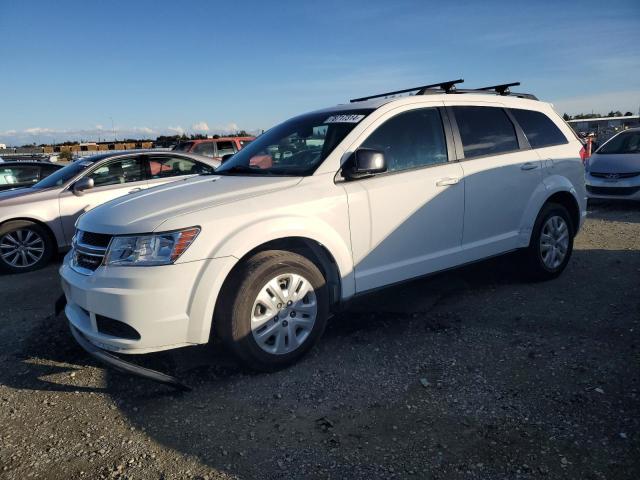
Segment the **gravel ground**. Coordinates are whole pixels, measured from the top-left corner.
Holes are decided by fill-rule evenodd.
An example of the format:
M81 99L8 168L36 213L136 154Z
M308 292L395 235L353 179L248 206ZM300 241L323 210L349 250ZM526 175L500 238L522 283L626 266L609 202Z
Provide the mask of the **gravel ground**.
M62 318L51 315L53 302L60 294L56 265L30 274L0 277L0 478L51 478L214 479L225 478L347 478L512 479L517 478L640 479L640 210L637 205L599 203L590 206L590 217L577 238L574 255L566 272L557 280L539 284L522 281L513 256L507 256L382 291L363 298L331 322L321 344L298 365L276 374L245 373L219 346L194 347L138 358L140 363L175 374L196 388L190 393L176 393L167 387L101 369L74 343Z

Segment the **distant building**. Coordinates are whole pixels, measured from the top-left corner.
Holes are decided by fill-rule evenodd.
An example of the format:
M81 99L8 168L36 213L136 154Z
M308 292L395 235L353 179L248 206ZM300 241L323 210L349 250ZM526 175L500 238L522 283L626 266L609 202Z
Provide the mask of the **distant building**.
M609 138L619 132L626 129L636 127L640 127L640 115L631 115L633 116L611 117L604 117L585 119L577 119L566 121L578 134L588 134L593 133L598 137L599 141L603 141Z

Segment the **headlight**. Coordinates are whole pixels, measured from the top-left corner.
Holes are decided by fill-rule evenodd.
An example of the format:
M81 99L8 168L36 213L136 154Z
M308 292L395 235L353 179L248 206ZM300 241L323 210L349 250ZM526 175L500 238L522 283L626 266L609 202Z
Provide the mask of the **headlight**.
M116 236L112 238L105 259L105 266L142 266L165 265L174 263L195 239L201 228L193 227L184 230L136 236Z

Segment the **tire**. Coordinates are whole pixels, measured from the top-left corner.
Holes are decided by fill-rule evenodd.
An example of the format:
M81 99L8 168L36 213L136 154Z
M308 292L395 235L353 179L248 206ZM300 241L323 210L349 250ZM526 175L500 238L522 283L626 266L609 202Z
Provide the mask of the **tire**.
M534 280L542 281L556 278L564 271L571 257L575 232L575 228L568 211L563 205L552 203L546 203L539 213L533 229L529 246L523 253L528 276Z
M325 278L316 265L301 255L286 251L272 250L259 253L247 260L234 271L222 290L214 316L214 331L241 362L251 369L266 372L282 369L296 362L312 348L323 334L329 314L329 296ZM290 285L294 285L293 292L289 292Z
M23 273L40 269L47 265L55 251L55 244L49 232L42 226L30 221L17 220L7 222L0 227L0 270L9 273Z

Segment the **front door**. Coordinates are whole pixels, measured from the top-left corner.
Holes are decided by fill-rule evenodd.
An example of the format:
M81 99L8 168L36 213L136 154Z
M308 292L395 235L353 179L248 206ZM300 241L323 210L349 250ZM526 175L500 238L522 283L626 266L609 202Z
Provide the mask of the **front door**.
M371 177L342 183L348 196L352 246L357 293L453 266L460 247L463 226L464 200L464 181L460 164L450 161L441 113L438 108L419 108L400 113L387 120L370 134L360 147L383 151L389 171Z
M83 176L94 179L94 187L79 193L75 193L72 186L62 192L59 197L60 211L60 217L66 241L70 243L73 236L77 218L83 213L97 206L115 198L144 189L147 185L143 160L138 156L132 156L108 160L94 167Z

